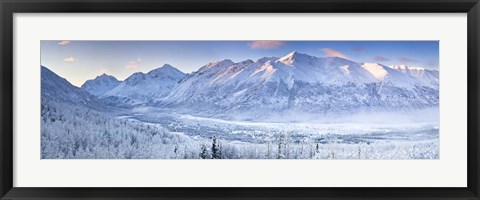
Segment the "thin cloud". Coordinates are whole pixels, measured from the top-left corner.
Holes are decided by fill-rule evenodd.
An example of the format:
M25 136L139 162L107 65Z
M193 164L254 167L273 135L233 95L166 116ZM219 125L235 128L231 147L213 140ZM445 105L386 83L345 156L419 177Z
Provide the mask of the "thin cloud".
M418 62L418 60L412 59L407 57L401 56L396 59L399 61L405 63L414 63Z
M73 57L68 57L63 59L65 60L63 61L68 62L74 62L77 60Z
M348 56L347 56L344 54L340 52L333 49L328 48L324 48L322 49L321 49L326 55L330 56L341 57L339 58L349 59Z
M250 48L255 49L270 49L277 48L283 45L285 43L282 41L254 41L249 43Z
M391 59L381 56L375 56L373 60L376 62L381 62L388 61Z
M63 46L69 45L71 42L67 40L63 40L59 42L56 44Z
M141 59L139 58L135 59L137 60L131 61L126 65L127 70L128 69L131 69L136 70L140 68L139 63L140 65Z

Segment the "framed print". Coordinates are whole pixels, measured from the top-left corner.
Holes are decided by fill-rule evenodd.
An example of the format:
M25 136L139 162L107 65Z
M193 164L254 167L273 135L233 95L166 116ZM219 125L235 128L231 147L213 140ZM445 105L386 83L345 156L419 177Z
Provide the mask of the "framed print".
M1 199L118 199L213 199L302 199L354 199L371 198L394 199L479 199L478 164L478 8L478 1L415 1L411 2L377 1L259 1L253 2L231 1L106 1L1 1L2 33L1 176Z

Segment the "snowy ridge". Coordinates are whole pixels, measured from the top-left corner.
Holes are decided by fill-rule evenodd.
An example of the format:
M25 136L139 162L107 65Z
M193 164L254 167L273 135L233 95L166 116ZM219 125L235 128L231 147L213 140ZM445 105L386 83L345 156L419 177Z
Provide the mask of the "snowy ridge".
M111 90L116 87L122 82L118 80L113 76L105 74L98 76L94 79L88 80L80 87L85 90L91 94L96 96L100 96Z
M185 77L184 73L175 68L167 64L163 66L146 73L137 72L130 76L122 82L117 86L110 90L104 93L101 98L115 97L119 97L126 98L135 102L139 102L143 103L150 102L154 102L166 96L177 86L179 81Z
M393 86L404 88L411 90L415 88L420 86L424 86L434 88L436 83L427 83L423 81L418 77L411 76L400 71L377 63L363 63L362 67L371 73L375 77L377 81L381 82L384 84L389 84Z
M389 66L389 67L409 76L413 77L423 84L427 84L431 87L436 87L438 90L439 80L439 71L437 70L432 70L420 67L415 67L403 65L392 65L394 66Z
M364 68L368 71L378 80L384 80L385 76L389 74L387 70L382 65L375 63L365 63L361 66Z

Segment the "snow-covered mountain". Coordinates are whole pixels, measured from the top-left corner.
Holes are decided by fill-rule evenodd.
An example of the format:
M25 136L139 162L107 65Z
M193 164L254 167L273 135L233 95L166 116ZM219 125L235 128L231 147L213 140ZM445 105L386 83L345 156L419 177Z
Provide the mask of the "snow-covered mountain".
M81 87L83 89L92 94L96 96L100 96L111 90L121 84L121 81L117 80L114 76L108 75L104 73L104 74L101 75L96 77L96 78L91 80L87 80Z
M121 101L128 101L138 103L142 103L155 102L162 98L166 96L177 86L179 81L183 79L186 75L182 72L168 64L166 64L159 68L153 70L147 73L138 72L133 74L126 79L118 85L112 89L104 93L100 98L109 99L124 99Z
M166 65L146 73L137 72L123 81L118 81L114 77L103 75L87 82L81 87L86 91L99 96L102 101L112 106L135 106L139 104L164 108L169 108L177 111L200 115L217 116L221 117L226 114L231 115L247 115L247 117L259 117L274 112L329 113L345 113L369 111L386 111L413 110L425 108L437 107L439 103L439 71L401 65L397 66L387 66L377 63L361 63L338 57L317 57L296 52L292 52L282 57L264 57L255 61L249 60L237 62L227 59L206 64L191 74L185 74L170 65ZM70 95L60 94L61 98L65 98Z
M247 60L236 63L230 60L226 60L210 63L204 66L184 79L164 100L163 106L176 108L193 109L198 113L218 114L228 111L266 114L273 111L296 111L317 113L377 110L415 109L436 106L438 105L438 76L419 76L403 72L400 70L375 63L359 63L339 57L327 57L321 58L293 52L281 58L269 57L262 58L256 61ZM423 80L428 77L428 81Z
M412 89L416 87L423 86L434 88L438 88L438 75L435 80L431 79L425 77L415 76L411 74L402 72L400 70L377 63L362 63L362 67L368 71L374 76L376 80L381 82L384 84L388 84L392 86Z
M103 109L104 105L94 96L87 92L71 84L65 79L59 76L47 68L41 65L41 95L42 101L56 101L66 103L70 103L78 105L82 105L87 107L99 109Z

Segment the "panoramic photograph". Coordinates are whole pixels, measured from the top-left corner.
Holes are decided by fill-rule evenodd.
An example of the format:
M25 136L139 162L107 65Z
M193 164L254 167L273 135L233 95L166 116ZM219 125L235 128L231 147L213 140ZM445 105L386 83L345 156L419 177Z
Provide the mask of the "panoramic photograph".
M282 159L391 160L439 159L440 130L439 123L439 41L285 41L267 40L245 41L142 41L74 40L41 40L41 103L41 159Z

